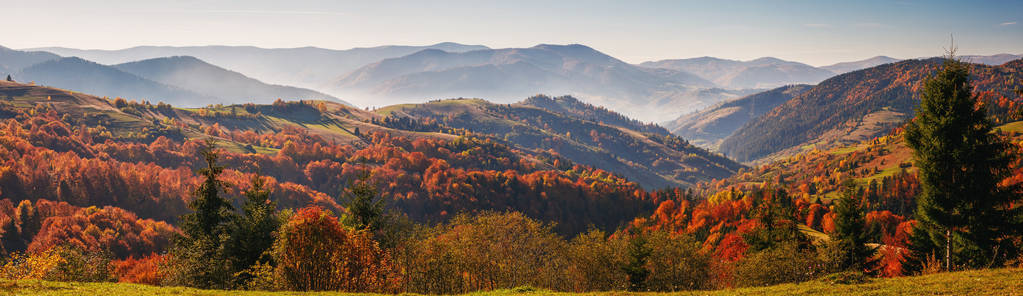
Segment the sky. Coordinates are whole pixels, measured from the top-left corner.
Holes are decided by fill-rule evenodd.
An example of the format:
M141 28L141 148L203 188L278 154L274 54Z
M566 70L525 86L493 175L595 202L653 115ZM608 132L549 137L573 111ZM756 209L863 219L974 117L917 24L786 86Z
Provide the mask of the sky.
M584 44L630 63L656 60L709 56L741 60L770 56L819 66L883 55L900 58L942 55L953 35L961 54L1023 54L1023 1L947 1L941 0L869 1L641 1L562 0L552 1L517 0L513 1L454 0L408 1L304 1L300 0L194 1L105 0L101 1L0 0L0 22L6 29L0 31L0 45L11 48L58 46L88 49L116 49L144 45L248 45L273 48L313 46L336 49L390 45L424 45L445 42L486 45L493 48L528 47L538 44Z

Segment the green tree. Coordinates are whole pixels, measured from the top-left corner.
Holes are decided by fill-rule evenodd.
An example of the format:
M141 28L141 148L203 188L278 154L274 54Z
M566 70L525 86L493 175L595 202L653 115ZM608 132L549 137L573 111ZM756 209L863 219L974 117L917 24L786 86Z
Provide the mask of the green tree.
M385 219L384 203L382 198L380 198L377 190L369 181L368 176L364 176L351 183L344 193L347 202L346 207L349 213L343 219L345 225L358 230L367 230L374 232L380 230Z
M171 251L173 260L171 274L167 280L174 284L205 288L225 288L231 276L229 265L225 257L225 242L228 238L227 223L231 221L233 206L218 194L227 184L218 179L224 168L217 165L218 156L213 141L208 141L199 151L207 166L198 171L204 180L193 193L196 198L188 205L194 212L182 216L181 227L183 234L177 238Z
M919 270L921 260L929 256L944 257L945 270L951 270L953 266L978 267L997 264L1015 253L1014 246L1005 238L1021 230L1019 208L1012 209L1011 204L1020 199L1016 189L1000 187L998 183L1010 175L1009 165L1015 157L1009 144L992 130L992 123L987 119L985 108L979 108L978 99L973 95L969 74L969 65L955 58L953 50L938 73L924 82L920 93L922 101L916 112L916 117L906 128L905 139L908 146L912 148L915 164L919 170L922 192L917 198L916 224L911 241L913 255L907 267Z
M780 244L788 242L796 242L803 247L809 247L810 241L808 237L800 231L794 215L795 207L791 199L784 190L767 188L754 190L751 194L754 208L752 212L753 216L761 227L754 231L742 235L751 252L756 252L773 248Z
M646 237L642 234L636 234L629 242L627 249L628 262L622 267L627 277L629 291L642 291L646 290L646 281L651 272L647 269L647 262L653 250L648 246Z
M244 285L252 276L244 273L237 274L249 268L261 260L265 261L269 257L266 251L271 248L276 238L274 233L281 225L282 221L277 212L276 203L270 200L271 191L265 188L265 179L259 175L254 175L251 180L251 187L244 193L246 200L242 208L242 214L232 221L226 251L231 265L232 271L236 274L235 278L236 286Z
M838 257L835 263L838 271L872 271L875 264L873 257L877 249L866 245L870 236L866 229L865 217L859 200L854 197L856 186L853 182L845 184L846 190L835 207L835 230L831 234L831 239L834 247L838 248Z
M182 229L187 236L194 237L210 236L215 237L223 233L225 223L231 219L233 207L227 200L220 196L220 192L227 184L217 179L225 168L216 164L219 157L213 142L209 141L199 152L205 161L206 166L197 172L205 179L193 193L195 198L188 206L196 212L183 216Z

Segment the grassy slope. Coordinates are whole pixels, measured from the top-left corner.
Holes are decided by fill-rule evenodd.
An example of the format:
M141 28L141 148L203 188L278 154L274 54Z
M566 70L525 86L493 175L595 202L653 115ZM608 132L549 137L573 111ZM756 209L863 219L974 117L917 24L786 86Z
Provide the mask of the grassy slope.
M1020 295L1023 291L1023 269L1014 268L957 272L923 276L871 280L865 283L846 285L816 281L798 284L787 284L767 287L674 293L637 293L615 292L574 293L557 293L541 290L519 289L474 293L469 295L608 295L812 295ZM113 283L75 283L26 280L17 282L7 281L0 281L0 295L117 295L121 296L136 295L372 295L368 294L335 293L267 292L203 290L175 287L159 287L133 284Z
M411 137L428 137L450 139L457 138L452 135L436 133L418 133L392 129L366 123L375 114L334 102L323 101L328 111L321 112L312 107L321 101L311 101L310 106L291 108L295 111L275 112L273 107L268 105L259 105L255 106L263 113L255 118L233 118L229 117L209 118L198 116L200 109L211 112L226 114L253 115L245 111L242 105L218 106L203 108L175 108L173 112L167 114L143 108L136 114L130 114L118 109L107 99L66 90L25 84L0 81L0 104L5 104L20 109L27 109L39 104L49 104L62 113L68 113L89 126L103 126L118 138L141 132L144 128L158 128L168 125L163 121L172 119L181 121L189 126L180 131L186 138L211 138L198 128L198 124L211 125L215 123L238 130L252 130L258 132L276 132L288 127L294 127L325 138L343 143L350 143L362 141L350 132L357 127L365 134L380 130ZM221 147L234 152L245 152L244 145L221 138L217 140ZM259 153L276 153L276 149L267 147L252 147Z

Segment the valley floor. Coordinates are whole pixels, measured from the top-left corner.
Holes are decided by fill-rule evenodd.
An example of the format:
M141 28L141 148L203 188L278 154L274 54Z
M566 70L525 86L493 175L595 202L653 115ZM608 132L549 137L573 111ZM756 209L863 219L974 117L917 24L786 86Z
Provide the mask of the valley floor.
M872 280L866 283L846 285L816 281L798 284L787 284L767 287L706 291L671 293L639 293L617 292L562 293L524 288L467 294L480 296L497 295L589 295L597 296L606 295L972 295L1023 295L1023 268L1007 268L1001 269L979 270L911 277ZM284 295L370 295L362 294L327 292L311 293L204 290L176 287L160 287L134 284L112 283L78 283L25 280L23 281L0 281L0 295L115 295L119 296L140 295L237 295L250 296L265 295L269 296Z

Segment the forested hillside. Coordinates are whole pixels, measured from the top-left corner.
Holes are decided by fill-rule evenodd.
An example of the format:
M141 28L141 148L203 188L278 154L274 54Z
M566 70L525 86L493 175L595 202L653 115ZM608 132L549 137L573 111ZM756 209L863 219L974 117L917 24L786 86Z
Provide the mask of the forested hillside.
M685 115L664 124L672 133L689 140L695 144L715 150L722 140L740 128L747 122L764 114L776 107L801 94L812 87L808 85L790 85L724 102L700 111Z
M420 222L440 222L458 213L486 210L515 210L545 221L558 222L558 231L575 234L590 225L612 230L637 214L650 210L659 197L612 173L582 165L544 149L518 150L473 131L406 119L399 122L360 110L325 102L278 102L272 105L249 105L186 109L99 98L62 90L1 81L3 127L3 168L0 172L0 197L16 207L21 201L50 200L80 207L109 206L125 209L141 218L174 223L179 215L185 213L190 189L199 181L192 171L198 167L197 151L203 139L213 139L226 151L223 156L230 199L237 203L251 175L257 173L269 177L268 183L280 205L287 208L316 204L335 211L343 210L338 197L344 187L365 173L392 207ZM704 154L693 159L725 176L739 167L733 164L723 168L707 161L719 159L697 149L655 142L673 138L638 135L629 137L659 150ZM590 122L582 126L617 135L627 133L617 128ZM548 112L550 119L579 125L581 121ZM31 231L19 240L24 244L32 244ZM532 106L525 111L546 112ZM19 223L15 214L7 223ZM427 126L437 131L420 131ZM585 135L586 131L571 131Z
M906 119L911 118L919 101L916 92L923 80L937 71L943 60L935 58L926 60L909 60L843 74L824 81L802 94L749 122L721 143L720 151L732 158L744 162L757 160L774 155L782 157L816 147L822 149L830 148L835 144L845 144L854 143L885 134L904 123ZM1016 90L1023 86L1023 60L1017 60L998 66L988 66L974 63L971 67L974 90L994 113L1014 112L1018 107Z
M377 110L381 114L388 116L383 123L387 126L400 125L406 117L469 131L503 140L519 149L540 153L549 151L573 162L585 164L609 171L617 172L649 189L683 186L729 176L742 166L730 160L692 145L683 139L669 134L662 128L637 122L605 109L582 103L571 97L552 98L538 95L516 104L495 104L476 99L441 100L424 104L398 105Z
M904 275L902 263L907 253L897 251L907 246L916 204L915 199L921 192L921 187L909 148L905 145L902 128L897 128L891 134L858 143L826 150L810 150L792 157L743 171L727 179L698 184L692 188L696 199L684 201L664 201L652 216L636 219L632 226L647 229L678 231L692 234L721 260L733 261L752 254L754 239L758 232L768 231L759 220L765 210L778 210L785 223L791 223L819 245L828 239L823 234L835 232L835 215L833 208L842 195L850 195L861 204L865 214L867 231L871 243L883 245L880 251L878 273L888 276ZM1023 122L1014 122L997 128L1003 136L1009 138L1017 155L1023 152ZM1013 175L1002 182L1007 186L1023 183L1023 163L1018 160L1012 165ZM846 187L851 182L857 187L849 193Z

